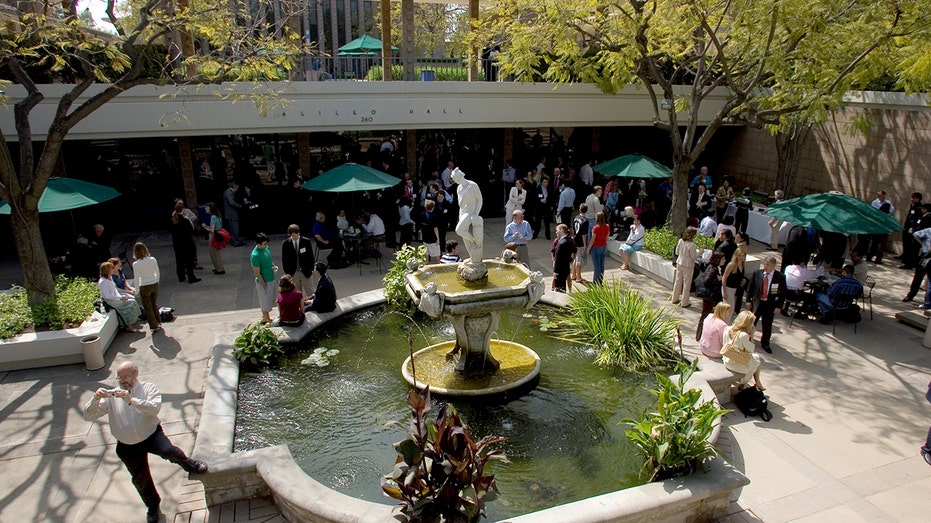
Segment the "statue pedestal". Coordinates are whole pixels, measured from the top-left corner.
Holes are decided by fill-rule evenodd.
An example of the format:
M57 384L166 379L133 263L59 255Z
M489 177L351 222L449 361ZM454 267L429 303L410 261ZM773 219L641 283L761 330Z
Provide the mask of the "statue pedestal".
M492 333L496 330L499 322L500 315L498 311L484 313L461 315L448 315L449 319L455 330L457 343L460 354L458 362L455 368L456 373L465 377L479 376L497 371L501 364L490 353L490 342Z

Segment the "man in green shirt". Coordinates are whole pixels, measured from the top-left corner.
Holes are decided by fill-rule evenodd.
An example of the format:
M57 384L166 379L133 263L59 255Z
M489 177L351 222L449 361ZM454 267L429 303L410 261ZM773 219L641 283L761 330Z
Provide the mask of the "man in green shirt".
M260 232L256 236L256 246L249 257L254 272L256 289L260 308L262 312L262 323L271 323L270 313L276 302L276 291L275 274L279 267L273 264L271 253L268 248L269 240L265 234Z

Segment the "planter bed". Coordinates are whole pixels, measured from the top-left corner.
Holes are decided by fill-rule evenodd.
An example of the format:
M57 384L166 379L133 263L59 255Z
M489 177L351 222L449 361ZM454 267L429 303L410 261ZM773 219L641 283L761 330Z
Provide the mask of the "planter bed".
M95 312L82 325L76 328L52 331L25 333L6 340L0 340L0 371L7 371L85 362L81 339L92 336L99 336L101 351L104 355L116 334L118 321L115 315Z

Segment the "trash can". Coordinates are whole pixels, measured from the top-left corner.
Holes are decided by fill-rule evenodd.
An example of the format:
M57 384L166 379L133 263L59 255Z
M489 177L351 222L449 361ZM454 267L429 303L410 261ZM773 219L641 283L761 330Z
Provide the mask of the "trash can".
M105 363L102 351L100 336L88 336L81 339L82 346L86 369L92 371L104 367Z
M434 81L435 79L435 72L432 70L422 70L421 73L421 81Z

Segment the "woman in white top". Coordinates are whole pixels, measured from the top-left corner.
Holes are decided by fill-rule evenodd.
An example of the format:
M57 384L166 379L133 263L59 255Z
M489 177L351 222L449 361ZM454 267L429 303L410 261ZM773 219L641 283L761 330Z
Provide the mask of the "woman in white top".
M130 294L122 294L118 291L116 286L111 277L113 270L113 265L109 262L104 262L100 265L98 285L101 296L108 306L116 311L121 323L127 332L139 332L133 328L133 324L138 321L141 311L137 302Z
M157 261L142 242L138 242L134 245L133 252L134 261L132 265L135 279L135 286L138 292L139 298L147 319L150 328L153 332L161 327L161 321L157 302L160 274Z
M675 257L674 265L676 269L672 299L672 304L679 304L681 301L681 307L686 308L690 306L690 295L696 260L698 256L698 252L694 242L698 230L694 227L687 227L683 233L675 248Z
M754 352L755 348L753 339L755 316L751 311L743 311L737 316L732 325L724 330L722 341L723 346L731 345L747 353L748 357L746 363L737 361L722 354L725 367L733 372L744 374L738 383L739 391L747 386L752 378L755 387L762 391L765 390L760 381L760 372L761 360L759 355Z
M527 192L524 188L524 184L523 180L519 179L515 181L515 186L510 189L509 197L505 207L506 211L505 216L508 217L512 216L514 210L523 210L527 196Z

